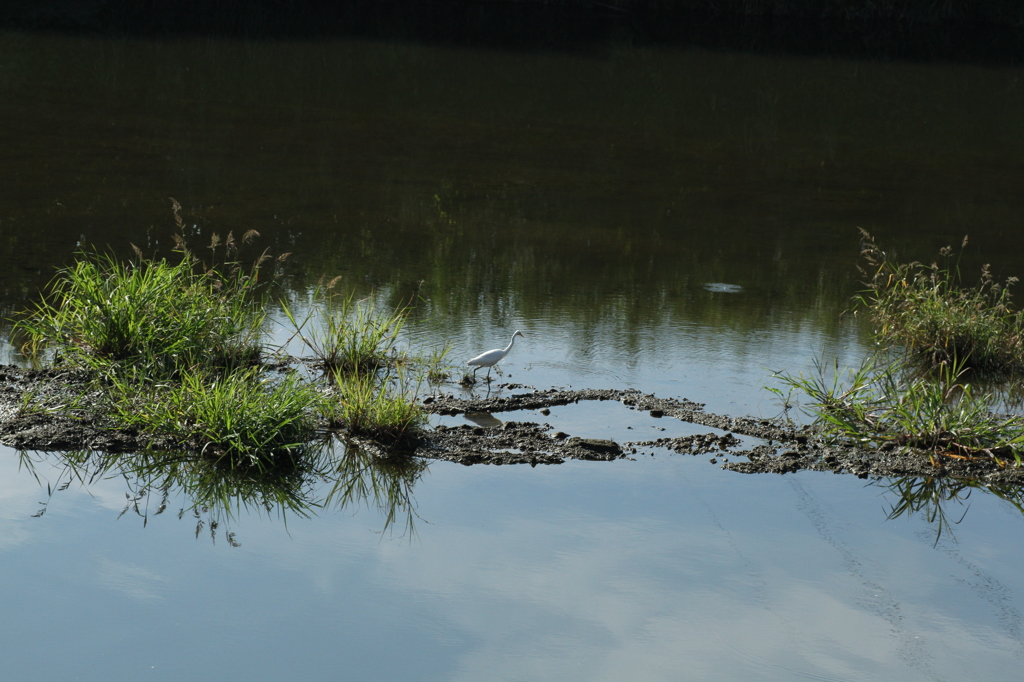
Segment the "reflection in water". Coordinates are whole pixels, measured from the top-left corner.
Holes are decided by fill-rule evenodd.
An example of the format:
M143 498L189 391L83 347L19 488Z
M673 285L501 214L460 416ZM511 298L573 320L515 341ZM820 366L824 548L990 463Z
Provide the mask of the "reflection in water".
M111 454L85 451L71 452L20 452L20 464L44 484L35 470L38 463L62 468L55 482L46 481L48 498L77 482L85 487L104 479L122 478L127 486L125 506L120 515L131 512L142 518L144 527L151 516L162 515L177 499L179 519L190 514L196 521L195 536L207 531L213 540L223 523L244 512L276 514L285 520L289 514L305 518L315 515L318 509L375 508L384 520L384 531L400 523L404 534L414 534L415 506L412 489L428 466L425 460L400 455L380 456L356 445L328 439L299 454L280 458L272 468L263 470L233 465L225 458L215 459L196 453ZM237 545L232 531L223 531L228 544ZM49 498L35 515L45 514Z
M464 414L464 417L469 421L481 427L487 428L498 427L502 426L503 422L488 412L469 412Z
M353 505L375 507L383 516L385 529L391 528L401 517L403 521L403 533L414 534L415 505L411 490L427 468L426 460L395 453L379 456L368 452L352 444L347 444L344 454L325 478L332 485L321 505L326 508L334 507L340 510Z
M972 234L969 271L985 261L1019 274L1021 192L1021 69L781 59L695 50L616 47L594 55L441 49L433 46L365 41L119 41L47 35L0 38L0 143L12 165L2 213L0 314L23 308L82 241L130 255L130 242L150 254L166 247L172 227L166 196L175 194L197 232L259 229L262 248L296 254L287 265L287 288L300 297L322 277L342 276L344 286L379 292L398 305L417 295L416 320L435 337L460 337L473 349L495 329L522 319L582 330L567 339L580 355L591 352L594 333L634 358L647 350L650 331L699 324L737 332L742 340L780 327L835 331L857 285L855 227L862 224L909 258L928 257L952 235ZM744 296L716 296L703 282L741 285Z
M962 521L969 509L968 500L972 492L976 490L992 494L1008 502L1024 515L1024 490L1017 486L1003 486L986 484L976 480L930 477L923 478L903 477L886 483L887 489L899 496L899 500L890 506L889 519L920 514L936 528L936 546L945 531L953 538L952 527ZM949 504L954 504L959 517L955 518L950 513Z
M705 290L716 293L739 293L743 291L743 287L736 284L717 282L710 282L703 285Z

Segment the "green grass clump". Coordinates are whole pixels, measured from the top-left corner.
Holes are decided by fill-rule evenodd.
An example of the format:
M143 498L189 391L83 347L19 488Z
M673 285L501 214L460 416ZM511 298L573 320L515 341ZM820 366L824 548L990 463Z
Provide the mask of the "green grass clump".
M335 394L324 407L324 414L331 428L343 427L352 435L365 436L384 443L405 444L416 428L426 425L427 420L425 412L415 399L415 391L409 388L404 377L400 375L393 380L387 375L354 373L348 374L339 370L334 373Z
M398 339L407 317L407 308L400 308L390 312L381 312L375 306L372 298L356 301L353 294L341 296L333 292L333 282L314 291L313 302L303 322L298 322L288 306L283 304L283 311L296 329L296 333L317 359L327 375L359 373L370 373L400 361L402 357L397 348ZM314 317L318 321L307 334L304 330Z
M429 384L438 386L451 378L453 370L447 359L452 345L448 342L441 347L432 349L429 353L414 357L414 364L422 369Z
M329 383L333 386L330 399L324 404L322 415L330 428L343 428L353 435L364 436L383 443L407 445L414 430L426 424L426 416L416 399L416 391L410 388L403 368L416 367L428 381L440 383L448 376L445 361L448 345L425 357L412 357L398 348L398 340L408 314L408 307L388 312L379 311L371 298L356 301L352 294L340 296L332 292L336 280L314 292L312 305L300 323L287 305L282 305L285 314L296 329L296 333L312 352Z
M951 248L941 250L945 265L900 264L879 249L871 235L861 229L862 253L869 266L867 289L857 300L870 316L881 351L843 378L837 364L829 368L818 362L814 376L776 374L789 388L810 398L804 410L814 418L816 426L835 440L873 450L926 453L938 467L938 457L988 458L1003 466L1010 460L1020 467L1024 453L1024 416L995 414L1001 398L992 379L1017 379L1024 366L1024 316L1011 308L1008 287L1016 281L1013 277L1003 285L996 283L985 266L977 286L964 286ZM968 375L986 382L981 390L967 380ZM779 389L771 388L778 396L786 398Z
M944 364L926 375L899 362L880 364L875 358L865 362L858 370L849 372L847 384L842 382L838 365L834 365L829 373L821 363L816 363L816 374L810 377L779 375L783 382L807 395L811 401L806 409L823 431L837 440L869 449L885 450L922 451L930 454L963 457L990 457L1002 463L1011 457L1019 466L1024 452L1024 417L1018 415L1000 416L993 413L994 399L990 394L976 393L970 384L963 381L965 371L962 365Z
M265 313L256 293L257 277L237 271L200 270L187 252L178 263L140 259L138 263L121 263L112 256L85 252L73 266L59 273L45 298L16 324L16 332L26 339L21 348L30 358L51 349L65 364L97 370L117 370L122 367L142 368L154 378L171 377L184 368L243 366L260 358L260 335Z
M940 251L945 264L897 263L880 249L870 234L861 229L864 258L867 263L868 289L858 300L871 317L877 342L885 346L902 346L912 361L928 366L944 363L964 363L972 369L996 377L1016 376L1024 372L1024 314L1012 308L1009 287L1018 280L1010 277L1003 285L994 280L987 266L982 269L980 280L972 287L963 284L957 264L951 262L954 253L949 246Z
M324 398L321 392L292 373L274 382L258 368L248 368L225 374L213 375L197 372L184 373L176 380L144 392L136 382L116 380L111 388L113 416L120 425L137 428L156 437L168 437L214 455L230 455L237 462L241 457L258 464L265 457L298 450L316 436L317 426L316 416Z
M316 438L318 428L343 426L356 434L391 443L410 442L412 431L427 421L400 372L409 365L422 375L442 380L446 348L427 359L411 358L396 347L408 309L380 312L371 301L333 295L331 284L315 292L309 314L300 325L285 305L285 311L305 344L311 349L324 373L310 382L291 374L271 381L262 361L266 314L264 288L258 279L265 254L247 269L232 261L239 247L230 233L225 241L214 235L209 246L211 259L222 264L207 266L176 236L177 262L144 258L136 248L136 262L121 262L111 255L83 251L75 264L57 274L44 298L15 324L24 352L35 361L49 356L86 376L76 406L87 403L109 413L115 426L134 429L151 437L151 450L167 445L230 458L228 464L255 463L263 469L282 453L295 454ZM21 411L64 409L55 399L30 394L22 404ZM172 201L177 227L184 232L179 203ZM320 327L305 337L302 329L316 317ZM257 234L249 232L242 243Z

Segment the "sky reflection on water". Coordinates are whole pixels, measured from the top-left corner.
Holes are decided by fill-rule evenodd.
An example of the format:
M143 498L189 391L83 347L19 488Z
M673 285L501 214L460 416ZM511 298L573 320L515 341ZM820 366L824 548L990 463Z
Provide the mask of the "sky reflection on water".
M958 542L939 541L920 517L885 522L884 497L848 476L749 476L722 472L702 458L662 455L633 462L576 463L547 467L470 467L434 462L414 492L419 518L414 537L379 533L382 519L372 511L332 511L286 524L250 510L231 522L240 548L194 536L191 518L167 514L143 524L134 516L116 517L124 505L124 483L114 479L56 494L43 518L29 518L46 492L16 467L14 452L3 453L0 564L5 575L0 600L18 618L4 618L5 669L15 677L39 673L51 678L215 679L224 677L334 679L340 671L360 679L786 679L802 676L829 679L1011 679L1024 653L1020 593L1021 543L1006 542L1007 524L1021 528L1019 513L1008 519L1000 501L979 495L957 532ZM61 645L61 656L46 655L55 641Z

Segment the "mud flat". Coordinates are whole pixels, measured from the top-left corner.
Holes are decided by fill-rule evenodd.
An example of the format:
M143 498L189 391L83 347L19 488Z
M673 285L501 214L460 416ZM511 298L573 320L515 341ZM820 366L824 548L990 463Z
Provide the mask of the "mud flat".
M535 390L518 384L506 384L497 388L521 393L474 399L441 393L423 398L424 409L439 415L489 415L495 413L544 409L587 401L614 401L624 409L646 412L654 419L675 419L717 430L706 434L622 442L573 436L540 422L520 421L470 423L454 426L441 425L420 432L412 456L468 464L557 464L569 459L608 461L666 450L683 455L710 455L710 461L728 470L743 473L790 473L807 470L854 474L862 478L918 476L968 478L991 484L1024 484L1024 469L992 458L956 458L900 449L869 451L826 442L810 427L799 427L771 420L706 413L701 403L618 389ZM113 428L103 414L88 407L88 376L73 372L28 370L12 366L0 366L0 442L15 449L45 451L89 450L119 452L183 448L188 444L152 440L151 436L131 430ZM737 435L761 442L748 448Z
M862 478L918 476L969 478L997 484L1024 484L1024 469L1001 465L991 458L968 459L945 457L929 457L927 453L900 450L872 451L827 443L811 427L797 427L765 419L720 415L704 411L702 403L659 397L633 390L600 389L563 390L549 389L485 399L460 399L446 394L427 399L429 411L447 415L533 410L590 400L621 402L623 408L648 412L654 418L672 418L726 432L627 442L618 445L617 457L627 457L646 450L667 449L679 454L712 455L711 461L718 464L717 457L730 458L721 465L725 469L742 473L790 473L807 470L854 474ZM612 456L595 457L588 441L549 431L539 424L511 422L492 428L468 425L445 429L426 436L427 444L416 451L420 455L469 463L536 463L558 461L564 458L608 459ZM742 450L737 435L760 439L763 443ZM523 387L514 384L501 387L512 390Z

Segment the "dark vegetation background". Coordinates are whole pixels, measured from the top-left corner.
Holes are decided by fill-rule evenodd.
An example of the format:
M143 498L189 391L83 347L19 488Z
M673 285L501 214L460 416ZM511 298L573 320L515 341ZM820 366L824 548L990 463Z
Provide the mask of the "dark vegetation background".
M217 34L273 39L359 37L526 49L595 50L616 42L635 44L691 44L699 47L804 54L848 55L890 59L948 59L977 62L1017 62L1024 53L1024 3L1019 0L433 0L23 0L7 0L0 4L0 28L23 30L51 30L152 37Z

